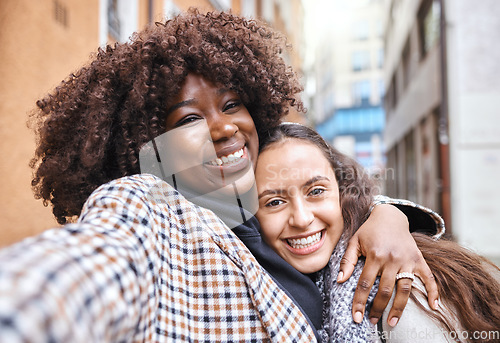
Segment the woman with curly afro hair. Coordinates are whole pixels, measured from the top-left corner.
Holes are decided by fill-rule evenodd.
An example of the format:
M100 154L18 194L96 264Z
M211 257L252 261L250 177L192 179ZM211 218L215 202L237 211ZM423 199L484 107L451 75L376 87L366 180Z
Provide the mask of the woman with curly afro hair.
M38 136L38 145L32 163L34 174L32 182L36 197L52 204L55 217L64 227L50 230L0 251L0 341L21 341L90 342L184 341L188 342L283 341L314 342L321 326L322 298L312 278L296 271L261 241L258 223L251 210L222 201L216 195L201 207L189 195L232 190L238 200L254 190L253 168L258 154L259 137L278 124L293 106L303 112L299 96L302 88L295 74L280 56L286 46L286 39L262 23L222 12L202 13L192 10L135 34L130 41L100 49L89 64L68 77L48 96L37 102L38 109L33 116ZM366 255L366 262L351 309L355 320L364 313L366 300L377 275L381 275L380 288L384 290L375 299L370 312L373 321L379 318L393 291L396 272L417 272L426 285L431 305L437 297L436 285L408 230L416 221L430 232L443 229L440 218L431 218L421 211L408 218L395 206L380 204L351 239L338 279L341 283L348 278L359 256ZM407 285L400 280L390 317L399 318L408 298ZM161 175L148 173L141 160L144 150L156 158ZM224 215L234 209L240 210L243 220L235 226L224 221ZM167 184L160 176L173 165L192 173L173 173ZM185 194L178 185L184 182L191 189Z
M64 224L71 217L78 216L86 199L100 185L117 178L140 173L138 154L141 146L166 130L167 102L178 93L188 73L196 73L215 83L222 84L237 93L253 118L258 132L262 132L264 128L276 126L292 105L302 110L302 105L297 99L297 95L302 89L295 75L279 55L285 41L284 37L257 23L223 13L216 14L180 16L163 24L159 23L133 36L131 42L99 50L92 63L70 76L52 94L37 102L37 111L39 143L32 164L35 169L33 184L36 196L53 205L53 212L59 223Z

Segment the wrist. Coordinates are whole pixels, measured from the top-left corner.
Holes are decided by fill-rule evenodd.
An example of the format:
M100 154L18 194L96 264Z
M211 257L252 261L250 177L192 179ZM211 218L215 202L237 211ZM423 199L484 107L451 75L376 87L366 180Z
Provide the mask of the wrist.
M370 217L380 218L384 223L389 223L387 222L393 223L398 227L405 227L408 232L409 230L409 222L407 216L399 209L395 206L391 204L375 203L371 212Z

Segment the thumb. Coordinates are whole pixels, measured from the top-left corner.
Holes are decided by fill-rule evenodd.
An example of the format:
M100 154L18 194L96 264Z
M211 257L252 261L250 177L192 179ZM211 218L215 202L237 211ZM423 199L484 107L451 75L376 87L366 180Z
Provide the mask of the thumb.
M345 252L340 262L339 273L337 277L337 282L342 283L346 281L351 276L355 266L361 253L360 249L361 249L357 236L353 236L349 242Z

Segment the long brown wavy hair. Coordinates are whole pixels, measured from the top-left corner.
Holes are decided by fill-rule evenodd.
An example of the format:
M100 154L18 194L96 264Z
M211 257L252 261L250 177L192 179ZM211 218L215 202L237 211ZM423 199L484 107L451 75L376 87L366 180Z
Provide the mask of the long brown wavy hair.
M419 249L434 275L439 290L440 300L445 307L454 309L456 316L461 327L457 327L444 313L428 310L416 299L415 294L411 295L413 300L430 316L439 321L445 329L456 334L456 338L467 338L465 342L500 342L500 281L492 275L500 275L500 269L490 261L461 246L447 237L437 241L428 236L418 233L412 233ZM464 329L467 333L459 331Z
M411 297L416 304L431 317L435 319L447 330L456 334L458 338L468 335L470 342L477 342L498 341L500 325L500 282L491 274L500 272L499 268L484 258L448 239L435 240L431 237L420 233L412 233L419 249L433 273L439 290L440 300L445 307L455 311L460 327L456 327L455 323L444 312L427 310L417 297L419 291L413 287ZM330 163L334 171L339 187L340 203L344 220L344 229L348 231L348 237L352 236L368 216L373 196L378 193L377 185L359 163L336 150L331 146L315 131L303 125L291 123L283 123L277 127L269 130L262 136L260 151L267 149L276 144L281 144L291 139L303 140L313 144L319 148ZM482 334L479 339L473 339L474 332ZM458 330L466 330L467 334ZM483 335L489 335L486 340Z
M166 22L158 23L132 36L130 41L99 49L88 64L65 79L53 92L37 102L37 108L31 116L31 123L37 133L37 147L30 165L34 169L32 187L36 197L52 204L55 217L61 225L79 214L83 204L93 190L112 179L139 173L138 153L142 145L165 131L166 104L179 92L182 82L190 72L198 73L215 83L222 84L238 93L251 115L260 134L264 128L276 126L292 105L302 112L303 107L298 95L303 90L297 77L280 55L288 46L285 37L264 24L223 12L199 13L195 8Z

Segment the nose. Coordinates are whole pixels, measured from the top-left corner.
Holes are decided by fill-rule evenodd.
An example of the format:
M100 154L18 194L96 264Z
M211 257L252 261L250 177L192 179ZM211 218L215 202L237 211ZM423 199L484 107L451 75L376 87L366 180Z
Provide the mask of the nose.
M306 202L302 199L296 199L291 207L291 212L289 218L289 225L296 228L303 229L307 229L314 220L314 214L311 210Z
M234 122L232 116L220 112L216 112L210 116L208 120L208 124L212 141L214 142L228 139L234 136L239 129L237 125Z

